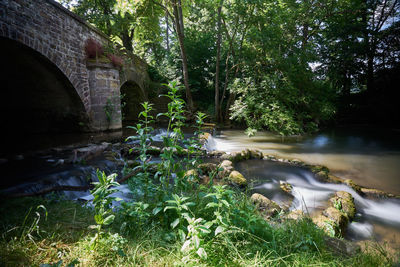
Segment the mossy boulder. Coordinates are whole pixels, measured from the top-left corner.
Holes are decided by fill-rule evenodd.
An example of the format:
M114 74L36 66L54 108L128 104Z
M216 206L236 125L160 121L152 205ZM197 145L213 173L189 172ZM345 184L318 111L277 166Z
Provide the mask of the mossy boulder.
M236 171L232 171L229 175L228 177L228 181L231 183L241 186L246 186L247 184L247 180L240 172Z
M199 135L199 139L201 144L205 144L210 136L211 136L211 134L207 132L205 132Z
M335 238L326 236L324 239L327 249L328 249L336 255L340 256L351 257L357 255L361 250L360 246L354 242L347 241L342 239Z
M190 182L198 182L199 180L199 175L198 171L194 169L190 169L185 172L184 177Z
M320 171L315 173L314 171L315 177L315 178L321 182L325 182L324 183L328 182L328 173L323 171Z
M334 183L336 184L343 183L344 180L336 176L331 174L328 172L322 170L315 173L315 178L321 182L326 183Z
M362 195L363 195L363 193L360 186L355 183L354 182L354 181L350 179L347 179L342 182L350 187L359 194Z
M287 182L283 181L280 181L280 187L285 193L290 194L291 194L293 188L292 185Z
M322 214L318 214L318 215L312 217L312 220L315 225L325 231L328 235L333 236L337 235L337 232L332 221L327 217Z
M328 176L328 182L331 183L339 184L344 182L345 181L341 178L337 176L330 174Z
M224 160L219 166L218 178L221 179L228 177L229 177L230 173L234 170L232 162L228 160Z
M214 150L216 151L212 151L208 153L208 156L211 157L215 157L219 158L226 154L226 152L222 151Z
M193 179L197 177L199 176L197 175L199 175L197 170L193 169L189 169L191 170L187 170L184 175L185 178L189 179Z
M232 152L231 155L232 156L230 160L234 162L238 162L243 160L243 158L244 160L246 155L244 152L242 155L242 152Z
M387 193L383 191L377 189L365 188L361 188L361 192L366 196L373 199L378 198L378 199L395 198L400 199L400 196L395 195L393 194Z
M254 149L249 151L250 155L250 158L253 159L263 159L264 156L262 152L258 150Z
M221 156L220 157L221 160L227 160L232 161L234 157L233 156L233 155L226 153Z
M212 172L216 171L217 167L218 166L214 163L201 163L203 164L199 164L198 167L202 172L202 173L207 175L211 173Z
M334 196L329 200L332 207L334 207L342 212L348 217L349 221L353 220L356 213L356 209L354 201L354 199L350 193L343 191L338 191L340 192L336 192Z
M349 218L342 212L339 210L333 207L329 207L323 211L322 214L331 220L334 224L336 226L339 228L341 235L344 233L349 222Z
M278 159L273 155L264 155L264 159L272 161L276 161Z
M330 206L323 211L322 213L315 216L312 219L315 224L326 232L328 235L333 236L341 237L343 236L348 225L354 218L356 211L353 196L349 193L344 191L340 191L335 193L333 197L329 199Z
M290 163L295 164L293 165L304 166L307 165L302 161L298 159L294 159L290 160Z
M258 193L254 193L251 197L251 201L255 204L258 210L267 218L274 216L279 213L282 209L281 208L277 203Z
M304 212L301 210L292 210L294 211L290 211L286 216L286 219L295 220L299 220L304 218L305 216Z
M240 152L241 158L240 160L237 161L243 160L247 160L251 158L251 151L249 149L245 149L247 150L244 150Z
M223 160L221 164L220 163L220 167L225 169L226 168L233 169L233 165L232 161L228 160Z
M329 173L329 169L325 166L321 165L310 165L310 167L309 165L310 169L313 173L317 173L321 172L321 171L326 173L327 174Z

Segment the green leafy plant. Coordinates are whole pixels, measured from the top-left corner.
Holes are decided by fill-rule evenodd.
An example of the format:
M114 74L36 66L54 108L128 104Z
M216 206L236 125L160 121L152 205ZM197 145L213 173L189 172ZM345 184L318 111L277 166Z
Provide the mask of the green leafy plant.
M151 215L152 215L149 209L149 204L142 202L121 202L121 207L120 211L121 215L123 221L121 225L121 232L127 232L128 234L132 234L137 233L138 229L143 229L148 222Z
M91 192L94 197L93 202L95 213L94 218L97 225L93 228L97 229L97 232L95 236L92 241L93 244L96 245L97 239L101 237L101 231L103 226L109 225L114 222L115 216L112 210L112 201L120 201L120 199L115 197L109 196L119 190L110 187L120 186L115 180L117 174L114 173L108 176L103 172L97 171L97 177L99 182L92 183L96 186Z
M166 205L164 209L164 213L168 210L172 210L176 212L176 217L172 223L170 225L174 230L177 226L178 228L178 234L182 241L184 241L186 236L185 232L183 230L183 224L186 219L186 218L190 217L190 206L194 206L196 204L193 202L189 202L187 201L191 198L187 197L181 197L175 194L171 195L174 198L166 201Z
M160 156L162 160L159 171L156 174L163 186L163 190L168 191L169 189L169 184L172 173L179 169L180 164L177 165L176 154L181 154L183 150L182 146L178 143L184 138L182 127L186 118L184 117L185 103L178 94L180 87L175 80L166 85L169 89L168 95L163 95L170 99L167 112L158 114L157 117L164 116L168 118L167 136L163 136L163 143L164 147ZM184 176L178 176L175 180L175 186L172 191L176 192L180 189L179 187L182 183L181 178Z
M142 171L134 178L139 178L143 182L144 192L144 199L147 199L151 185L149 170L148 171L150 158L152 157L148 154L148 150L151 145L152 139L151 133L154 129L149 124L154 123L154 119L151 113L153 109L151 104L147 102L142 103L143 111L139 113L139 118L142 120L135 126L128 126L128 128L134 129L137 135L128 137L127 140L139 140L139 155L140 165L133 169L139 169ZM132 152L132 149L129 151Z
M110 125L114 111L114 105L112 101L112 98L110 97L111 98L107 98L106 103L104 107L104 111L106 115L106 118L109 125Z
M182 246L181 249L182 252L191 253L189 252L195 251L198 256L203 259L207 259L207 254L203 246L204 241L204 237L211 233L211 230L208 228L212 225L201 218L197 218L185 217L188 223L186 240Z
M340 211L343 212L342 205L342 201L340 199L336 200L338 199L334 199L334 204L333 202L334 208L335 208Z
M196 130L194 133L193 137L189 138L183 142L185 146L186 144L187 150L187 158L186 160L188 165L195 167L200 163L200 159L202 146L203 145L201 141L200 137L203 136L204 132L202 128L204 124L204 119L208 116L200 111L196 113L196 123L195 128L196 126Z
M214 185L212 188L212 192L207 194L205 197L213 200L207 203L206 208L209 208L213 210L214 217L213 222L217 227L215 231L215 235L216 235L228 229L231 223L230 218L230 212L232 208L233 200L233 191L228 189L226 185L221 186L219 185Z

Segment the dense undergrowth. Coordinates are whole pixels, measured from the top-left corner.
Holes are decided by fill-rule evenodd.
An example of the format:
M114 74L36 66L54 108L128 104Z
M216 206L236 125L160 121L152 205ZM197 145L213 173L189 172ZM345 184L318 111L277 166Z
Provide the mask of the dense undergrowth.
M66 266L310 266L392 266L393 260L381 251L360 252L352 257L335 255L325 246L324 233L307 218L298 221L284 220L278 216L268 221L264 219L244 192L238 187L213 183L213 176L217 175L218 170L206 180L201 180L202 173L198 166L201 161L201 143L197 136L202 135L201 128L205 114L197 113L197 131L194 138L184 140L181 128L184 124L184 102L179 98L177 85L172 82L168 96L171 100L167 113L161 115L169 118L168 134L164 138L164 147L161 154L161 161L155 171L149 163L151 158L147 151L151 143L150 126L154 119L150 114L152 107L147 103L143 104L144 110L140 115L142 122L133 127L137 133L140 145L139 165L133 170L138 172L128 183L135 197L131 202L124 202L112 196L116 189L115 175L98 172L99 181L91 192L94 197L92 205L84 206L80 203L64 200L59 197L13 199L1 202L0 211L1 219L0 262L1 266ZM119 201L118 209L111 204ZM177 154L186 156L177 158ZM133 171L127 168L125 172Z

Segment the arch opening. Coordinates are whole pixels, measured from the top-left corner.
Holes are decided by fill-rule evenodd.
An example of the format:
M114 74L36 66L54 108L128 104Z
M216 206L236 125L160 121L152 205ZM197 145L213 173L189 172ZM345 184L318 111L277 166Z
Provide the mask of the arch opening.
M146 102L146 97L141 89L138 84L132 81L127 81L121 86L120 91L121 95L121 99L122 119L123 127L130 125L133 123L138 121L138 117L139 113L143 110L141 103Z
M88 123L88 118L82 102L74 87L68 79L55 64L38 52L18 42L5 38L0 38L0 53L4 67L0 79L1 88L0 95L0 122L2 126L2 145L6 151L32 149L32 142L39 142L33 138L38 135L58 133L74 133L86 130Z

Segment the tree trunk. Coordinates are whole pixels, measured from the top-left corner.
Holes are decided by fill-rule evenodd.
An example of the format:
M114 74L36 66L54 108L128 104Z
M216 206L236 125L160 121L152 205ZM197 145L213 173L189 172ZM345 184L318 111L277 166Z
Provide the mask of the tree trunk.
M225 112L225 121L231 120L230 119L229 117L230 107L233 103L236 97L236 94L231 92L230 92ZM237 65L234 76L234 78L236 78L239 71L239 65Z
M181 5L178 6L177 0L173 0L173 8L175 27L175 31L176 29L181 52L184 81L184 82L186 94L186 100L189 111L192 112L194 111L194 107L189 85L189 77L188 72L187 57L185 48L184 43L184 35L183 28L184 30L183 22L183 18L178 15L183 13L182 12ZM179 5L181 1L179 0Z
M223 122L224 118L223 120L222 108L223 102L225 98L226 93L229 80L229 71L230 73L229 67L229 63L230 51L228 51L226 59L225 72L225 80L224 84L223 93L220 100L218 114L220 123L221 122Z
M133 50L132 44L133 33L133 29L130 36L128 32L129 31L123 31L120 36L124 47L125 47L126 50L132 52Z
M216 43L217 49L216 67L215 80L215 119L218 123L219 121L219 111L220 109L219 104L220 106L219 99L219 84L220 66L221 42L221 13L223 2L223 0L221 0L218 9L217 36L217 45Z
M165 14L166 26L166 41L168 55L170 53L169 38L169 24L168 13L166 10Z

